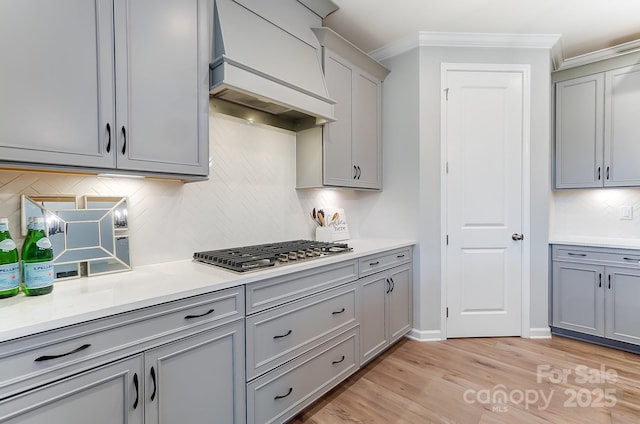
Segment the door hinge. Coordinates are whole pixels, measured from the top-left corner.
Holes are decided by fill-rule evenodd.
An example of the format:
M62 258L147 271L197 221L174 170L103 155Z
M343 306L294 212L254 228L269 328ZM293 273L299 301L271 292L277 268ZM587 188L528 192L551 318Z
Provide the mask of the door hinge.
M445 88L444 90L445 94L445 100L448 101L448 96L449 88Z
M449 311L447 306L446 308L446 317L447 319L449 315Z

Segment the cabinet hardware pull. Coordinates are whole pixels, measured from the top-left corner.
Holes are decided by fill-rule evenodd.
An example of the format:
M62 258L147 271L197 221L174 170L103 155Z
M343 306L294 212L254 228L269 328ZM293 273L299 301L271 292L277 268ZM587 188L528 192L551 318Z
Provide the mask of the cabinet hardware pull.
M602 275L603 274L599 273L599 283L598 287L602 287Z
M358 174L357 179L359 180L361 176L361 170L360 166L357 166Z
M375 266L379 264L381 262L378 261L370 263L370 266Z
M601 167L598 167L597 172L598 172L597 176L598 175L597 179L600 180L601 178Z
M332 364L335 365L340 363L344 361L346 356L342 355L341 359L336 361L332 361Z
M405 257L405 254L400 254L402 255L397 255L398 260L399 259Z
M111 128L110 123L107 123L106 125L106 129L108 133L108 141L106 149L107 153L111 152L110 151L111 145Z
M74 354L84 350L90 347L92 345L90 344L85 344L69 352L63 354L55 355L47 355L41 356L35 359L36 362L45 361L59 358Z
M391 286L389 278L384 279L386 280L387 286L386 293L387 295L390 291L390 288Z
M287 397L292 394L293 389L291 386L288 391L285 395L278 395L274 397L274 400L282 399Z
M214 312L216 310L213 308L211 309L210 309L206 312L201 314L193 315L188 315L183 318L185 319L191 319L203 317L210 314Z
M156 394L157 389L156 376L155 370L153 366L152 365L150 372L153 384L153 391L150 398L151 401L154 401Z
M608 277L608 289L611 289L611 274L609 274Z
M609 180L610 178L610 168L611 167L607 166L606 171L606 179Z
M624 257L623 259L629 261L633 261L638 262L640 261L636 258L634 258Z
M124 156L126 149L127 138L126 140L126 130L124 126L122 128L123 140L123 144L122 149L121 151Z
M340 314L344 312L345 312L345 308L343 308L339 311L336 311L332 312L332 315L335 315Z
M586 254L580 253L581 254L569 252L568 255L571 256L585 257L587 256Z
M354 167L354 174L353 179L357 179L357 168L354 164L353 169Z
M390 277L391 285L392 283L390 292L394 292L393 291L395 287L395 283L392 277L391 279Z
M286 337L292 333L292 330L290 330L285 334L283 335L279 335L273 336L273 339L283 338Z
M134 385L136 393L136 397L133 405L133 409L137 409L138 404L139 400L139 384L138 377L137 373L134 373L133 380Z

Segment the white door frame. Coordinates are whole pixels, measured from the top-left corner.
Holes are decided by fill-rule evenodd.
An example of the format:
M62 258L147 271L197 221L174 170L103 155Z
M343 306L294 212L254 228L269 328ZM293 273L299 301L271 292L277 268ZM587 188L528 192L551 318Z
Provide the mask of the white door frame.
M447 246L446 242L447 228L447 177L446 168L447 164L446 101L446 77L448 71L468 71L521 72L523 77L523 84L522 159L522 232L525 236L522 242L522 274L521 337L529 338L531 333L530 326L530 243L531 236L530 229L530 144L531 98L531 66L527 64L492 64L470 63L441 63L441 174L441 271L441 339L447 339L447 320L446 316L447 298Z

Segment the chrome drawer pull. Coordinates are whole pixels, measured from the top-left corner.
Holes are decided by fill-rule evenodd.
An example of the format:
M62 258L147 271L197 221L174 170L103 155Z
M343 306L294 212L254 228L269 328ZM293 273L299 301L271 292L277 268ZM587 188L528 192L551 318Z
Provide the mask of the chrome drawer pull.
M185 319L191 319L203 317L212 313L216 310L212 308L213 309L211 309L204 313L196 315L188 315L183 318Z
M343 308L339 311L336 311L332 312L332 315L335 315L340 314L344 312L345 312L345 308Z
M588 255L585 254L581 254L583 253L577 254L579 253L573 253L569 252L568 255L571 256L575 256L584 257Z
M332 364L335 365L340 363L344 361L346 356L342 355L341 359L336 361L333 361Z
M75 349L66 353L58 355L47 355L41 356L35 359L36 362L45 361L59 358L74 354L84 350L90 347L92 345L90 344L85 344Z
M292 332L292 330L289 330L286 334L282 335L279 335L273 336L273 339L283 338L291 334Z
M285 395L278 395L274 397L274 400L282 399L287 397L292 394L293 389L291 386L288 391Z
M381 262L378 261L370 263L370 266L374 266L379 264Z

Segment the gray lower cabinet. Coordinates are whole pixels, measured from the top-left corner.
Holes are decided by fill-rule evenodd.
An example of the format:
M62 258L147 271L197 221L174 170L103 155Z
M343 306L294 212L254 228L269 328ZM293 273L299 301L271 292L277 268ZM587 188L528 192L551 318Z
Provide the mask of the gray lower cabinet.
M0 72L0 156L4 166L85 170L96 172L120 171L147 172L157 175L206 176L208 172L208 0L99 0L93 1L61 0L54 3L7 0L0 5L0 50L4 56Z
M1 343L0 348L0 369L3 379L0 383L0 423L9 423L122 424L137 423L154 424L162 422L177 423L196 423L208 419L212 422L243 424L246 418L245 404L244 297L241 287L187 298Z
M142 355L137 355L130 358L90 370L35 389L0 402L0 423L13 424L47 424L54 423L77 424L113 424L117 423L136 424L143 424L143 387L142 374L143 362Z
M553 270L552 281L552 327L610 340L640 345L640 315L637 310L640 305L640 252L630 250L554 245L552 249Z
M361 299L362 319L360 327L361 341L361 360L363 364L370 360L404 335L410 330L412 322L412 265L409 263L360 279L361 289Z

